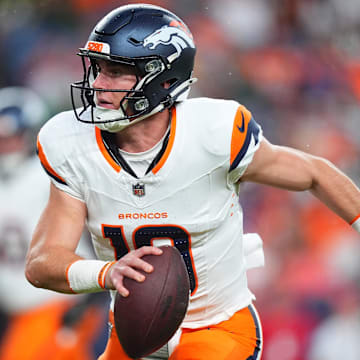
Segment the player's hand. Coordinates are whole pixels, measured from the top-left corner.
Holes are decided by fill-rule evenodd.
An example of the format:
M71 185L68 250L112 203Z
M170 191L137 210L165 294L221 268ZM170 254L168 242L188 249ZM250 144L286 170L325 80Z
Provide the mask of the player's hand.
M106 279L106 288L111 289L116 289L121 295L125 297L129 295L129 291L124 287L123 282L124 277L127 277L139 282L143 282L145 280L145 276L137 270L142 270L147 273L151 273L153 270L153 266L141 259L145 255L162 255L162 250L156 247L150 246L144 246L140 248L131 251L118 260L110 269L107 274Z

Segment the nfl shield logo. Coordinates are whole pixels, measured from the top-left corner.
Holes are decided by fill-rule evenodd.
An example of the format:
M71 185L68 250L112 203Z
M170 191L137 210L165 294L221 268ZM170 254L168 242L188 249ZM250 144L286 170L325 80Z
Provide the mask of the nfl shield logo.
M145 195L145 184L140 183L136 183L138 184L132 185L133 193L136 196L141 197Z

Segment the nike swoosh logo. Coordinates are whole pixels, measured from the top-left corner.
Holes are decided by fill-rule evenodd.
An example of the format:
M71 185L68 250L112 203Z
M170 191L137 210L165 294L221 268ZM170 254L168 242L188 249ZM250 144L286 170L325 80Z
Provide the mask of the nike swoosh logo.
M242 133L244 132L245 128L245 122L243 112L242 113L242 124L240 128L237 124L237 126L238 130Z

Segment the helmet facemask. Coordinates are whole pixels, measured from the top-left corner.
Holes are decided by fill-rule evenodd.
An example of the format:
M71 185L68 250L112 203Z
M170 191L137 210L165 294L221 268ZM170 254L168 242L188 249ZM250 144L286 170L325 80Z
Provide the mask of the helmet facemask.
M174 103L167 99L151 110L149 110L150 102L145 93L147 87L151 84L151 90L153 86L152 82L157 78L159 78L157 82L161 81L161 74L167 69L162 60L154 57L147 59L127 60L117 60L113 62L134 67L134 73L136 73L137 81L133 88L129 89L106 89L94 88L93 84L98 74L96 62L96 58L89 56L82 56L83 72L83 80L71 84L71 96L73 105L77 119L82 122L96 124L100 129L112 132L120 131L128 126L171 106ZM125 93L118 109L108 109L97 104L96 94L100 92L120 92ZM76 108L75 101L75 91L80 91L79 96L82 104L82 108ZM166 96L165 81L161 85L165 87L163 96ZM89 58L90 65L86 66L86 58ZM86 110L90 107L91 108L90 117ZM171 88L172 84L167 84Z
M94 88L93 84L98 74L97 66L95 57L87 56L82 56L83 72L83 80L77 82L71 85L71 97L76 116L79 121L87 123L94 123L100 128L104 130L116 132L121 130L127 126L136 118L146 113L146 107L147 101L139 85L141 81L139 75L136 75L137 81L133 88L129 89L106 89ZM126 93L121 101L118 109L108 109L97 104L96 95L101 92L113 92ZM76 108L75 99L75 92L77 92L81 102L82 108ZM133 62L121 61L116 62L134 67L134 73L138 73ZM89 58L89 65L86 64L86 58ZM91 109L90 114L85 111L89 108Z

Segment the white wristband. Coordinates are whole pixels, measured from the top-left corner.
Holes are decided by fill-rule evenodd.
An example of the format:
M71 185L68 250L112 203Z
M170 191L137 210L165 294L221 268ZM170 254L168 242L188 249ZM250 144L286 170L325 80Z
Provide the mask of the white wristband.
M66 271L66 275L69 287L75 293L84 293L97 292L102 291L105 287L105 281L106 275L109 269L114 262L109 262L98 260L76 260L75 262L71 263L68 267Z
M360 233L360 215L358 216L350 223L354 230L355 230Z

